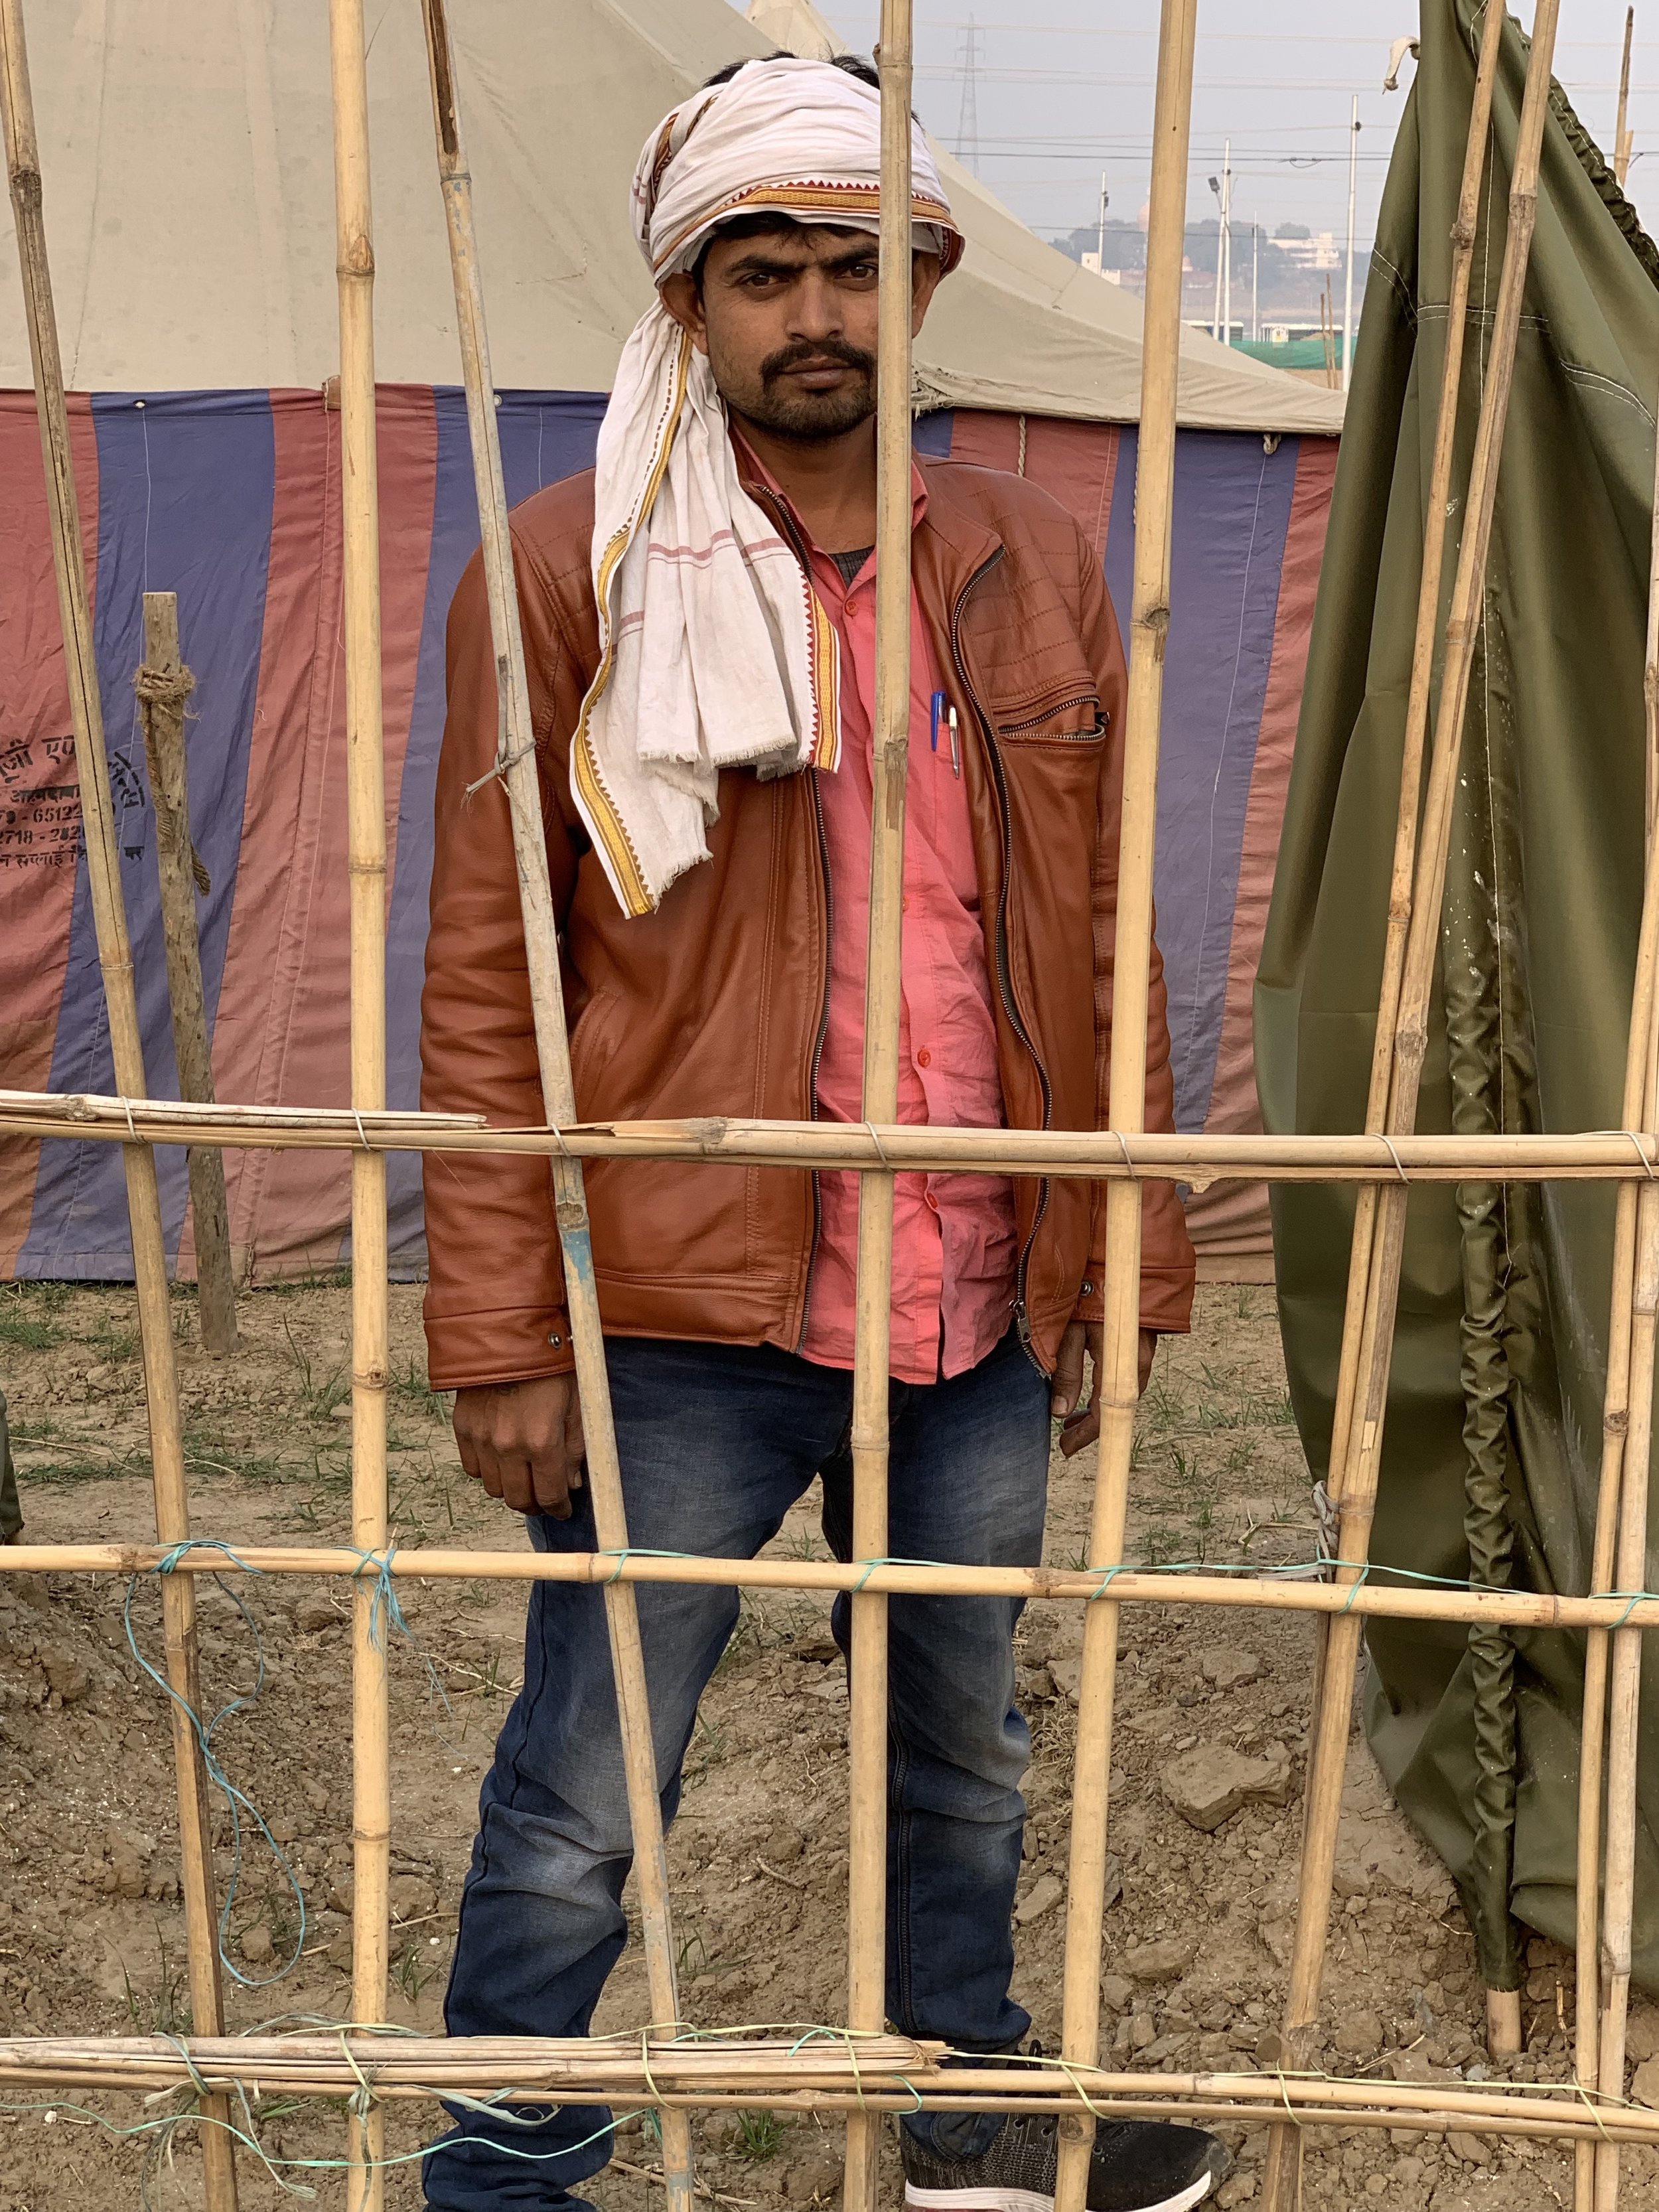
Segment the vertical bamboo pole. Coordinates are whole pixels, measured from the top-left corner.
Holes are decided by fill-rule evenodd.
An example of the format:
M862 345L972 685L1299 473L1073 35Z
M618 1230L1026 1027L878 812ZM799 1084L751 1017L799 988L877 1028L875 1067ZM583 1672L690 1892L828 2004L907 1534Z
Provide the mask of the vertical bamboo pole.
M1135 511L1136 517L1108 1107L1112 1128L1133 1133L1144 1128L1158 768L1170 595L1184 227L1197 0L1163 0L1155 96ZM1075 1761L1063 1987L1062 2051L1067 2060L1090 2066L1098 2062L1099 1996L1118 1607L1104 1598L1086 1607ZM1103 1369L1092 1383L1102 1413L1089 1558L1097 1567L1121 1560L1139 1381L1141 1192L1128 1180L1107 1185ZM1091 2116L1060 2118L1055 2212L1084 2212L1095 2128Z
M1533 228L1559 0L1537 0L1509 204L1509 224L1466 507L1467 520L1447 625L1444 664L1401 982L1388 1118L1390 1134L1413 1128L1424 1054L1451 816ZM1357 1614L1333 1617L1314 1723L1308 1778L1298 1917L1282 2036L1284 2063L1301 2065L1316 2030L1361 1626ZM1383 1431L1406 1221L1406 1189L1392 1182L1379 1193L1356 1392L1342 1477L1339 1582L1354 1583L1368 1559ZM1271 2130L1265 2187L1266 2212L1291 2212L1299 2167L1300 2131L1285 2123Z
M373 309L374 278L365 44L362 0L330 0L338 298L350 945L350 1083L354 1107L382 1109L386 1092L386 829L382 746L379 531ZM389 1942L390 1770L386 1638L371 1580L360 1579L353 1589L353 2020L375 2023L386 2016ZM387 1540L386 1392L388 1358L386 1155L360 1148L352 1154L352 1544L364 1552L382 1550ZM354 2111L349 2129L349 2203L352 2212L378 2212L384 2200L384 2113L369 2104Z
M155 814L157 860L172 1024L180 1098L210 1104L215 1097L196 912L196 860L191 838L183 711L195 680L181 660L175 593L143 593L144 659L136 678ZM211 1146L189 1147L187 1166L197 1264L199 1333L204 1349L220 1357L235 1352L238 1342L222 1154Z
M1385 943L1364 1126L1368 1133L1383 1131L1387 1120L1421 811L1423 762L1437 636L1469 292L1495 77L1506 15L1501 3L1486 10L1456 212L1451 234L1452 254L1445 345L1424 526L1425 533L1407 702ZM1374 1253L1378 1188L1366 1184L1357 1194L1326 1489L1331 1505L1340 1508L1344 1469L1347 1464L1369 1284ZM1322 1616L1316 1628L1315 1708L1323 1676L1330 1622Z
M1364 1128L1376 1133L1385 1127L1417 847L1423 763L1437 637L1469 289L1493 86L1505 15L1502 5L1487 8L1475 82L1457 212L1451 235L1453 250L1446 339L1425 522L1425 538L1406 720L1385 945ZM1328 1492L1339 1504L1358 1379L1360 1329L1372 1255L1377 1188L1365 1184L1358 1194L1333 1425Z
M1624 36L1614 138L1613 168L1616 180L1621 190L1625 187L1632 154L1633 138L1627 127L1627 118L1634 14L1633 5L1627 8Z
M1623 2098L1634 1895L1639 1705L1642 1633L1626 1628L1613 1633L1607 1759L1607 1850L1598 2043L1599 2085L1603 2094ZM1621 1589L1644 1587L1656 1319L1659 1316L1659 1186L1644 1183L1638 1194L1628 1376L1629 1405L1623 1468L1615 1572ZM1603 2142L1595 2147L1595 2212L1614 2212L1619 2196L1620 2160L1617 2145Z
M1587 1640L1584 1729L1581 1747L1578 1924L1580 2076L1623 2096L1634 1899L1641 1635L1620 1631L1602 1635ZM1645 1585L1656 1316L1659 1311L1659 1192L1644 1184L1634 1194L1634 1237L1620 1249L1628 1206L1616 1215L1614 1267L1631 1266L1630 1277L1615 1271L1604 1423L1604 1454L1592 1573L1604 1574L1611 1563L1620 1588ZM1659 841L1654 835L1655 748L1659 744L1659 452L1656 448L1649 621L1644 674L1647 880L1626 1067L1626 1111L1638 1094L1644 1128L1659 1121L1659 1060L1656 1060L1654 908L1659 904ZM1611 1713L1607 1717L1606 1880L1601 1939L1587 1974L1581 1949L1587 1921L1593 1934L1598 1893L1595 1818L1598 1814L1607 1679L1610 1672ZM1589 2157L1578 2154L1575 2180L1582 2207L1587 2166L1594 2172L1589 2196L1597 2212L1613 2212L1619 2197L1620 2161L1617 2148L1597 2143ZM1615 1558L1607 1559L1609 1528L1616 1522ZM1623 1383L1622 1405L1614 1397L1615 1380ZM1615 1356L1623 1352L1624 1373L1616 1374Z
M143 1097L146 1085L131 950L122 892L66 405L44 226L42 187L21 0L0 0L0 105L34 377L94 928L109 1021L115 1080L125 1096ZM162 1577L163 1631L179 1807L181 1865L193 2028L198 2034L220 2035L223 2021L207 1786L198 1742L188 1715L201 1712L195 1605L191 1577L176 1574ZM123 1152L144 1367L157 1540L170 1546L190 1534L177 1377L158 1185L152 1149L132 1144ZM202 2099L204 2182L208 2212L235 2212L236 2188L227 2096Z
M1593 2090L1600 2081L1601 1983L1600 1950L1601 1826L1609 1641L1607 1632L1589 1632L1586 1643L1577 1810L1575 2060L1577 2081ZM1621 1106L1623 1127L1655 1127L1656 981L1659 977L1659 848L1651 811L1656 747L1659 747L1659 446L1656 442L1644 687L1645 720L1644 775L1649 794L1644 896ZM1639 1186L1620 1185L1616 1203L1601 1467L1589 1589L1605 1591L1613 1583L1619 1534L1620 1489L1631 1407L1632 1314L1636 1292L1637 1231ZM1592 2212L1597 2146L1588 2141L1575 2147L1575 2212Z
M912 190L911 185L912 0L883 0L879 45L881 167L878 392L877 669L873 739L872 840L862 1103L866 1121L891 1123L897 1116L904 833L910 713ZM885 1596L866 1591L853 1595L849 1741L848 2024L854 2032L878 2033L884 2023L888 1725L888 1613ZM860 1178L853 1422L853 1556L876 1559L887 1552L890 1310L895 1178L884 1171ZM876 2212L882 2120L876 2113L849 2114L843 2202L848 2212Z
M500 766L511 813L544 1111L555 1128L577 1118L543 819L471 197L459 114L454 59L443 0L423 0L441 184L445 204L497 681L504 708ZM635 1589L617 1581L604 1591L617 1692L650 2002L656 2026L672 2034L679 2020L676 1962L658 1779ZM586 1444L588 1486L599 1546L619 1553L628 1547L628 1533L580 1163L559 1157L552 1171ZM681 2108L659 2112L665 2183L671 2212L692 2212L694 2190L690 2116Z

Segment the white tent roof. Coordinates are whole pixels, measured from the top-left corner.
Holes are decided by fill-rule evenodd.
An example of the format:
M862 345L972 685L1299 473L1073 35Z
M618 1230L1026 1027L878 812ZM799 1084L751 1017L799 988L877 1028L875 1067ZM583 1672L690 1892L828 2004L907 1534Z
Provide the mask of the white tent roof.
M107 391L317 385L337 367L327 33L323 0L145 0L143 6L50 0L29 9L30 62L40 129L46 220L66 376L73 388ZM725 61L826 33L798 0L766 0L760 27L719 0L468 0L452 12L499 386L602 391L650 291L627 221L626 184L645 134L665 110ZM941 288L916 352L919 375L940 403L1125 422L1139 413L1140 304L1041 243L967 173L943 155L947 185L969 244L963 270ZM368 0L379 375L385 381L458 382L459 368L419 12L410 0ZM1342 409L1332 395L1191 335L1183 337L1180 415L1194 428L1335 431ZM0 213L0 386L27 386L31 372L8 213Z

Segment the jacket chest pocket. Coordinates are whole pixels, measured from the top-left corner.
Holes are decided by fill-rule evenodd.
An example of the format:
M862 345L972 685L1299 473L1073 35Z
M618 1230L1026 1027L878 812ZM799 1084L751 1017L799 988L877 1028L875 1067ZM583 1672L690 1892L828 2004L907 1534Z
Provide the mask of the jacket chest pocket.
M1097 690L1075 684L1024 700L997 703L992 718L999 741L1009 745L1088 746L1100 744L1106 736L1109 720Z

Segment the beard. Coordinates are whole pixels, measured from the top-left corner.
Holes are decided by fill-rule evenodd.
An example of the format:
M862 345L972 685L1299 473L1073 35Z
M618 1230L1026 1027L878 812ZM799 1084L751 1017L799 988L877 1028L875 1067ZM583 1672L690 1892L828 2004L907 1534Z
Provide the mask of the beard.
M876 410L875 361L872 356L836 337L814 343L803 341L769 356L756 371L712 360L716 385L730 409L772 434L801 443L826 442L845 435L870 418ZM803 389L788 372L805 363L821 364L833 360L855 373L836 390L818 392Z

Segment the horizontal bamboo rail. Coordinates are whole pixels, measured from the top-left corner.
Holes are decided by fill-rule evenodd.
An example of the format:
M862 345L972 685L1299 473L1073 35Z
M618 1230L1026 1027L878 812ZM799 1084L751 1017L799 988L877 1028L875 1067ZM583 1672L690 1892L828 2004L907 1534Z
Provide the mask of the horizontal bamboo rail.
M1215 1135L776 1121L720 1117L518 1128L496 1127L474 1115L229 1105L0 1091L0 1138L64 1137L144 1145L220 1146L234 1149L313 1149L564 1155L580 1159L666 1159L717 1165L882 1171L985 1172L1109 1181L1176 1180L1195 1186L1230 1180L1346 1183L1453 1182L1470 1177L1512 1182L1642 1182L1659 1176L1659 1135L1621 1130L1474 1136L1332 1134Z
M1264 2070L1120 2073L1050 2060L966 2071L942 2063L945 2045L803 2028L791 2040L653 2039L647 2052L636 2039L434 2039L382 2033L235 2038L11 2039L0 2041L0 2087L143 2093L241 2086L252 2096L350 2096L368 2085L377 2101L501 2094L507 2101L544 2101L550 2095L656 2109L764 2106L772 2110L1083 2112L1106 2106L1112 2114L1206 2119L1289 2118L1299 2124L1335 2124L1437 2133L1462 2129L1546 2138L1659 2142L1659 2112L1585 2096L1571 2087L1381 2081Z
M0 1547L0 1575L59 1572L341 1575L361 1578L544 1581L605 1586L617 1582L896 1595L985 1595L1088 1601L1109 1593L1113 1602L1202 1605L1549 1629L1659 1627L1659 1593L1619 1592L1583 1596L1462 1586L1426 1589L1369 1580L1346 1585L1302 1578L1310 1568L1265 1570L1249 1575L1146 1568L983 1567L906 1560L836 1562L662 1554L647 1552L545 1553L398 1547L384 1553L336 1547L244 1546L231 1551L202 1541L173 1547L115 1542Z

